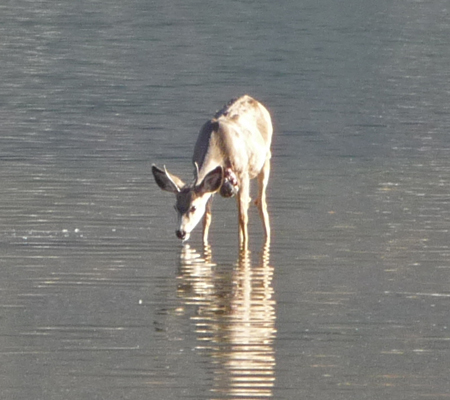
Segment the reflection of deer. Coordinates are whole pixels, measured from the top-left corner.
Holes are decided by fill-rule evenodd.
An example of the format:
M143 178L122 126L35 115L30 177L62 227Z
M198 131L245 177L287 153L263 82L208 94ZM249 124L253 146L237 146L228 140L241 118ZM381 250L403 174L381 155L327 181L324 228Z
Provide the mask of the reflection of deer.
M206 253L206 259L202 258L193 250L188 247L184 248L181 260L180 278L183 282L179 287L178 293L185 303L198 306L194 319L199 343L198 348L212 358L211 368L214 374L214 383L211 389L214 398L270 398L273 394L275 359L273 344L275 337L275 303L273 297L272 279L273 269L269 264L269 250L267 245L263 250L260 265L252 267L248 252L242 252L238 263L231 277L228 272L220 273L220 266L211 267L210 253Z
M239 236L241 246L246 249L248 242L248 206L250 199L250 179L258 178L259 188L258 197L256 201L263 224L267 243L270 237L270 227L266 201L266 189L269 177L271 152L270 148L273 129L269 112L263 105L249 96L245 95L230 102L202 127L195 146L193 160L195 167L195 179L193 184L187 185L178 177L169 173L166 169L162 170L153 165L152 171L157 184L162 189L176 194L176 208L179 220L176 236L185 241L203 216L203 242L207 245L209 228L211 221L211 205L212 195L219 191L222 196L227 197L237 194L237 200L239 219Z

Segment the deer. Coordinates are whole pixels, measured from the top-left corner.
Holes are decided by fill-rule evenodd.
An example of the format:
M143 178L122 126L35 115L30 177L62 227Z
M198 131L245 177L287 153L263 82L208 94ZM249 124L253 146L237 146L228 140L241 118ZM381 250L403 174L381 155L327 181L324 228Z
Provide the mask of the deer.
M218 193L225 198L236 196L238 213L239 241L241 249L246 250L248 246L248 210L250 201L250 181L256 178L258 182L258 194L255 202L263 225L266 244L270 242L270 226L266 195L271 166L271 145L273 130L270 113L261 103L247 94L230 101L202 126L195 145L192 160L194 167L194 181L190 184L186 184L177 176L168 172L165 166L162 170L153 164L152 172L157 185L164 191L174 193L176 197L175 209L179 218L175 236L184 241L188 240L192 231L203 217L203 245L207 247L209 230L212 218L211 204L214 194Z

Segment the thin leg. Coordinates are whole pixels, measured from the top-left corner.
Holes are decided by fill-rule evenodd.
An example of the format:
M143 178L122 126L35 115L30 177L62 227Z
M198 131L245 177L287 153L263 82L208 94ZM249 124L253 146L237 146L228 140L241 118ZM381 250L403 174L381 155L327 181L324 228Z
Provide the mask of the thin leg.
M240 186L237 199L238 207L239 236L240 245L243 250L247 249L248 245L248 209L250 198L249 190L250 188L250 183L248 175L245 179L241 179Z
M205 247L208 243L208 240L209 230L212 218L212 213L211 208L212 202L212 198L211 196L206 205L206 208L205 213L203 219L203 244Z
M258 196L256 202L263 225L267 244L270 241L270 227L269 214L267 208L266 194L266 190L268 183L270 172L270 158L265 163L263 168L258 176Z

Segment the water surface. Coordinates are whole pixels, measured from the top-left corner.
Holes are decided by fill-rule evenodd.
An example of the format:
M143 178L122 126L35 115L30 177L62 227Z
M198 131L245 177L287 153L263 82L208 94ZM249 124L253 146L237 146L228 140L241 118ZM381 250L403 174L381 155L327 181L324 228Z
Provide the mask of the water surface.
M0 395L6 399L246 399L263 398L286 399L413 399L449 397L448 360L450 355L449 310L450 137L448 7L446 1L362 2L234 2L228 3L131 1L31 2L22 0L0 6L0 180L0 322ZM190 159L197 132L205 120L231 98L247 92L262 101L272 112L275 128L269 199L273 236L270 249L263 247L262 228L255 209L250 212L250 254L238 254L236 208L233 200L215 199L210 248L202 249L199 231L184 246L174 237L175 219L170 194L161 192L151 180L151 163L164 164L187 180L192 170Z

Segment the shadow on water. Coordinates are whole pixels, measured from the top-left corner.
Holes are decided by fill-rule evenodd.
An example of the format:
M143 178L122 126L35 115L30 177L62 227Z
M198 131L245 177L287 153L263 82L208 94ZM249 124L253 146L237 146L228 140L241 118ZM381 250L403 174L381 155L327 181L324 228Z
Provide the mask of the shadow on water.
M205 248L202 254L192 247L185 245L180 256L178 295L184 304L196 307L195 315L191 317L195 329L197 344L195 349L208 359L208 369L212 374L212 386L210 390L211 399L232 398L246 399L261 398L272 398L275 375L274 371L276 363L273 344L276 337L276 330L275 326L276 312L272 282L274 268L270 263L270 245L265 245L261 251L258 262L252 265L251 255L249 251L241 253L233 269L228 266L221 267L213 262L211 247Z

